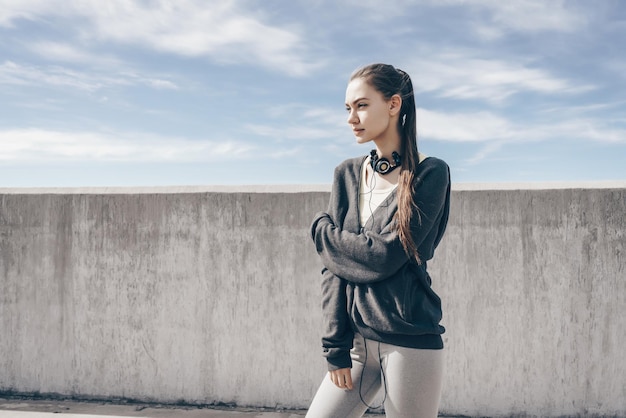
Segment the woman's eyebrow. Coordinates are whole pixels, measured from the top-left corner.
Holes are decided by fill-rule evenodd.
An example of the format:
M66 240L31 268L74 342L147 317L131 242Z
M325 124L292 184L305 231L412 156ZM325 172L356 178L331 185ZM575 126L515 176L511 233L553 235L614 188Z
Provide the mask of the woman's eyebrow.
M356 99L351 103L354 104L362 100L368 100L368 98L366 97L361 97ZM347 102L346 105L349 105Z

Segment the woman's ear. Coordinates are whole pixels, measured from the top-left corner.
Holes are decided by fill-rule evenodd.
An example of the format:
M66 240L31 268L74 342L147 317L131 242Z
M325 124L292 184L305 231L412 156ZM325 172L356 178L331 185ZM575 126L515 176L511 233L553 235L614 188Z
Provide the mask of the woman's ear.
M400 111L402 104L402 99L399 94L394 94L389 100L390 115L393 116L397 115Z

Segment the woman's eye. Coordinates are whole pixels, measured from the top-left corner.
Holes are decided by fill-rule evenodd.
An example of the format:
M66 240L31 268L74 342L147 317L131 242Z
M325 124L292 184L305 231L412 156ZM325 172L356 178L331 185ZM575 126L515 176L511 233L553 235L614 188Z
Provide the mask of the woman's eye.
M362 108L367 106L367 104L365 103L360 103L356 106L359 108Z

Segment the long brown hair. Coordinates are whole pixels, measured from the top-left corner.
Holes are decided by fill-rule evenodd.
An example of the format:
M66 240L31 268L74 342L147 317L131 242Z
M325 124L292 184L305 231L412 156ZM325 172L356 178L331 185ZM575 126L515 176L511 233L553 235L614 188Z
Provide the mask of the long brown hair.
M365 66L356 70L350 77L350 81L358 78L362 78L383 95L387 101L397 93L402 99L398 122L398 129L401 139L401 148L399 152L402 159L401 166L402 170L399 177L397 189L398 209L394 217L396 230L406 253L420 263L419 255L411 233L411 220L414 215L420 219L419 211L414 201L414 174L419 163L419 155L417 145L416 110L414 91L410 76L405 72L390 65L377 63Z

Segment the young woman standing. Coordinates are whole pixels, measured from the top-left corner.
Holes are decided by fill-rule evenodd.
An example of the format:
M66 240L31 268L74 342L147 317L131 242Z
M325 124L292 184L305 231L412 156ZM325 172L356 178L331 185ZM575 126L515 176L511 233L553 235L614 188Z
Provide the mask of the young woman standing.
M336 168L328 211L316 214L311 227L312 237L324 267L322 271L322 307L325 327L322 342L329 372L319 388L307 414L308 418L361 417L371 405L379 391L383 390L386 417L436 417L442 388L443 352L440 299L431 288L427 265L442 237L448 221L450 192L449 168L443 160L418 154L414 90L408 74L390 65L372 64L359 69L352 74L346 92L348 120L358 143L375 145L370 155L346 160Z

